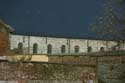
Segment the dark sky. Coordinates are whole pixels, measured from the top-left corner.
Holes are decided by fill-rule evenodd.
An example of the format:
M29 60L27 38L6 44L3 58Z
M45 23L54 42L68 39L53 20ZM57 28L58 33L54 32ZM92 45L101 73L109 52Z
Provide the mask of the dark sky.
M101 7L100 0L0 0L0 18L9 24L15 29L17 33L31 33L36 34L51 35L69 37L84 37L93 36L92 32L89 29L91 24L94 22L97 15Z

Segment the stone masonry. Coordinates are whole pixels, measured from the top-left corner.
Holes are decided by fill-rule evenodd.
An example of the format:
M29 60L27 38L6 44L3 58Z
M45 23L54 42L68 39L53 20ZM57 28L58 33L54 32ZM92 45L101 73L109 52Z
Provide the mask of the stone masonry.
M90 75L94 75L93 80L94 78L94 83L124 83L125 81L125 57L120 55L118 56L111 56L105 55L107 56L66 56L62 57L62 56L56 58L61 58L57 61L56 61L55 56L50 56L50 58L48 63L42 63L18 62L17 63L13 62L0 62L0 80L20 80L20 79L26 83L50 83L50 81L54 83L56 80L56 83L63 83L61 82L68 83L81 83L83 82L83 78L86 74ZM70 59L71 58L73 59ZM26 82L27 81L29 82Z
M78 51L77 53L86 53L88 52L88 47L89 47L92 49L89 51L94 52L98 52L102 49L100 48L104 48L101 50L108 51L109 51L113 49L117 44L115 41L111 41L99 40L81 39L77 39L63 38L49 37L33 36L22 35L10 34L10 48L11 50L18 49L18 44L21 43L23 47L23 51L25 55L25 53L28 54L33 54L33 45L36 44L37 44L37 54L47 54L47 46L50 45L52 46L52 53L50 54L61 54L61 47L64 46L65 46L65 50L64 54L71 54L76 53L75 50L75 46L76 47L78 48L77 52Z

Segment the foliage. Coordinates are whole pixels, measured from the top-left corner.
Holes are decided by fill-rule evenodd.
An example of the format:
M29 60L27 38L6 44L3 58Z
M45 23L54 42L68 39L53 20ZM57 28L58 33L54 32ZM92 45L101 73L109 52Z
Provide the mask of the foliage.
M125 15L122 16L124 17L121 17L123 12L119 11L123 9L124 8L120 7L124 5L118 3L122 3L125 1L123 0L109 0L105 2L103 7L103 11L101 12L101 16L97 16L99 17L95 20L97 21L92 25L92 31L96 33L98 35L99 35L100 38L110 39L112 40L116 40L118 43L119 46L121 43L125 43L122 41L125 41L125 20L120 18L125 18Z
M125 0L116 0L118 3L122 3L124 1L125 1Z

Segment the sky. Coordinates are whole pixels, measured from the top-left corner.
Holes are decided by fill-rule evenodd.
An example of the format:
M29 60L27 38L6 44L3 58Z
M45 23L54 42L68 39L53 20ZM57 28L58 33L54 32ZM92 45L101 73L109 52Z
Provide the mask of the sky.
M95 20L101 8L101 0L0 0L0 19L4 20L7 23L14 28L16 33L20 33L25 34L23 33L30 34L49 35L57 36L70 37L93 37L93 34L90 29L91 26L90 26ZM94 37L96 36L95 34Z

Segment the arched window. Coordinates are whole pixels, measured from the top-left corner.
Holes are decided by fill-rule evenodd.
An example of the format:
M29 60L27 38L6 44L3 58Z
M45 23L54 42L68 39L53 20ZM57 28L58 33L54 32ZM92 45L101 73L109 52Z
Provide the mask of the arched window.
M66 47L67 46L63 45L61 47L61 53L65 53L66 49Z
M38 48L38 44L34 43L36 44L33 44L33 54L37 54Z
M102 52L104 52L105 51L104 47L101 47L100 50Z
M79 46L75 46L74 49L75 53L78 53L79 51Z
M87 50L89 51L87 52L92 52L92 47L90 46L88 46Z
M50 44L48 44L47 49L47 53L50 54L52 53L52 45Z
M19 42L21 43L18 43L18 52L19 54L23 53L23 43Z
M116 51L116 46L114 46L110 49L112 49L112 51Z

